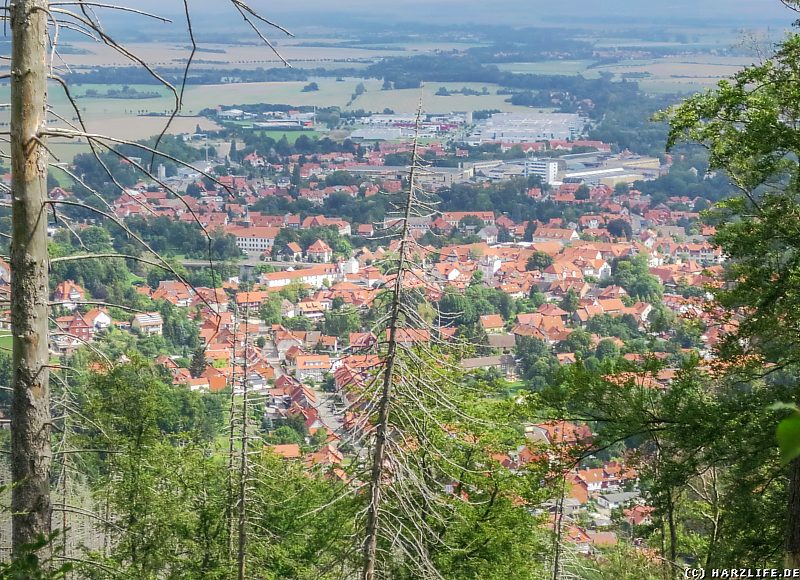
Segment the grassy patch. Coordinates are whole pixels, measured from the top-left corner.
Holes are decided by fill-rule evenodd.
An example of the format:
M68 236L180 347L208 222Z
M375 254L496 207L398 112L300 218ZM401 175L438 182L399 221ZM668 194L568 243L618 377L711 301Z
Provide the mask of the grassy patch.
M10 354L12 349L12 345L13 339L11 333L6 331L0 331L0 351L5 352Z
M256 131L264 137L268 137L278 141L284 136L290 144L293 144L302 134L312 139L320 138L322 134L317 131Z
M514 397L523 391L528 391L527 387L524 381L520 380L515 381L506 383L504 391L506 395L510 397Z

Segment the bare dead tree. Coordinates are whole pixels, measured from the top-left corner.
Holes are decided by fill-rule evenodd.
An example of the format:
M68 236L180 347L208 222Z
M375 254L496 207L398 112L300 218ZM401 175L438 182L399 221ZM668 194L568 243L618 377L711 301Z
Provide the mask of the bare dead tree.
M41 536L49 536L51 528L50 470L51 466L51 421L48 358L48 303L49 293L47 239L47 179L48 157L42 134L47 117L48 2L44 0L13 0L9 6L12 37L11 83L11 154L12 176L11 302L13 339L12 476L14 484L12 495L12 546L14 555L21 555L25 546Z
M437 480L409 458L408 447L414 445L429 446L432 454L445 463L449 461L426 434L431 427L446 433L447 427L427 406L434 399L454 417L462 412L444 396L438 384L448 381L447 362L436 349L445 341L433 338L431 347L408 348L404 342L418 331L434 334L417 310L415 289L428 285L419 262L424 263L424 252L411 236L410 218L434 211L424 202L417 179L424 169L415 138L406 200L401 206L400 231L392 280L386 293L386 312L378 324L387 338L380 346L384 366L371 385L363 426L366 434L373 437L374 445L369 461L369 503L365 515L365 535L358 544L363 556L363 578L375 579L380 560L397 554L414 563L419 576L434 578L439 576L427 553L431 545L441 541L434 527L446 524L448 505L440 500ZM44 229L48 208L57 216L59 207L68 206L93 212L98 218L113 223L155 257L141 260L169 271L182 281L179 274L103 202L102 210L83 202L47 200L45 186L48 152L46 136L88 141L97 160L107 171L111 180L122 190L100 155L101 151L121 158L147 179L182 201L181 194L152 174L152 163L157 155L184 166L188 165L158 150L159 136L154 147L89 132L67 87L53 71L50 76L63 87L77 119L75 123L61 119L63 126L45 128L46 95L42 94L42 118L25 150L36 152L40 198L29 210L40 219L28 222ZM248 438L247 315L245 311L243 398L239 409L231 399L230 432L231 503L229 507L228 530L231 555L236 554L237 577L244 578L246 573L248 517L248 487L250 476ZM80 0L47 4L44 0L13 3L33 7L28 14L40 16L43 74L40 82L46 90L47 70L47 24L56 38L60 27L77 30L106 45L146 70L175 95L175 109L179 109L191 56L179 91L155 70L107 34L94 14L94 8L121 8ZM275 27L240 0L230 0L232 6L271 49L271 43L258 28L259 23ZM45 295L42 304L44 325L37 334L45 354L41 369L47 371L47 279L41 286ZM132 146L149 155L151 162L145 165L118 151L120 145ZM196 49L188 2L184 2L187 26L192 42L192 57ZM49 418L41 423L45 439L49 447ZM235 426L239 428L240 454L234 446ZM79 241L80 232L65 221L66 226ZM50 530L48 504L48 520L41 525L43 533ZM120 254L103 254L109 258L133 258ZM88 251L79 258L100 259ZM23 459L40 461L39 455L25 455ZM107 509L104 520L113 523L113 516ZM423 499L424 505L409 499L412 495ZM449 465L454 471L466 469L463 465ZM49 489L40 490L49 503ZM102 200L101 194L88 188L93 196ZM420 105L417 116L418 129L422 110ZM379 546L380 539L386 540L387 548ZM234 337L234 369L237 342ZM73 174L78 184L84 181ZM386 506L398 506L397 512Z
M10 159L12 168L11 298L13 346L12 459L12 548L15 556L21 554L24 546L51 532L51 429L53 425L50 397L49 338L69 334L58 329L50 331L51 322L49 296L47 241L48 212L52 211L53 219L71 232L86 252L79 256L66 256L60 260L120 258L137 261L166 270L188 285L181 275L162 257L125 225L100 194L62 164L49 161L56 158L48 146L48 136L65 137L88 142L94 157L120 191L125 191L101 156L102 151L119 157L181 201L183 196L151 173L152 162L158 154L184 166L188 164L159 152L159 143L181 108L183 93L196 46L188 2L184 1L186 25L193 48L178 90L148 63L107 34L95 11L118 10L168 23L168 19L138 9L107 3L82 0L55 2L44 0L12 0L0 13L5 24L10 24L13 45L8 74L0 75L11 80L11 131L0 139L10 146L0 156ZM89 132L68 84L59 76L57 62L70 69L59 54L59 34L66 29L104 44L147 72L174 94L175 106L153 148ZM89 253L69 219L60 214L58 207L65 205L88 210L121 228L124 234L135 240L154 259L118 254ZM101 201L102 210L83 202L48 200L47 177L49 167L62 170ZM271 51L278 53L261 28L262 24L289 33L261 15L242 0L228 0L230 5ZM47 79L55 80L62 88L73 111L75 123L48 106ZM129 144L151 154L151 163L147 167L116 150L117 145ZM66 507L69 470L66 460L58 473L62 508ZM184 204L208 239L209 265L213 270L212 238L188 205ZM61 126L48 126L48 118L56 120ZM218 183L212 175L202 172L204 176ZM123 309L126 305L108 304Z
M372 454L370 480L369 503L367 510L366 533L364 544L364 563L363 576L364 580L374 580L377 558L377 549L382 498L382 487L385 467L386 449L389 426L389 413L393 395L392 389L397 358L398 344L398 332L402 300L403 284L407 268L406 255L407 246L410 235L410 220L414 203L416 180L416 173L419 161L418 156L418 140L415 136L412 150L409 183L405 201L405 209L401 225L398 264L389 304L390 311L387 329L388 336L387 343L388 347L382 381L381 394L378 403L375 439L375 447ZM416 126L418 133L422 109L421 103L417 113Z
M432 215L437 210L419 182L428 173L419 154L419 129L422 117L422 102L417 111L415 137L412 143L407 189L397 208L399 215L392 227L396 232L393 252L386 262L390 272L385 292L376 299L376 309L382 313L372 330L379 339L375 346L380 363L361 386L354 402L364 410L354 429L356 447L366 440L370 446L364 478L369 488L361 544L362 567L359 575L365 580L371 580L386 575L395 561L408 567L416 577L441 578L431 553L438 549L449 549L443 533L454 521L453 501L464 501L459 490L452 492L445 491L445 482L459 482L464 472L474 473L469 465L455 461L440 442L448 438L468 436L467 431L480 421L461 410L453 397L470 389L457 380L460 373L456 363L468 345L459 339L446 339L420 313L420 306L427 303L427 293L442 291L424 270L428 251L413 238L411 226L414 218ZM436 317L440 322L448 320L448 314L439 312ZM482 473L492 472L488 466Z
M238 535L237 550L237 576L239 580L245 580L246 576L247 552L248 496L248 481L250 474L250 464L248 456L249 440L248 430L249 424L249 401L247 352L248 340L249 308L245 305L243 316L244 320L244 337L242 353L242 377L241 382L242 388L241 413L240 417L241 425L241 448L239 458L239 476L237 502L239 512L237 531ZM236 344L234 344L233 351L235 356ZM236 357L234 356L233 364L236 365Z

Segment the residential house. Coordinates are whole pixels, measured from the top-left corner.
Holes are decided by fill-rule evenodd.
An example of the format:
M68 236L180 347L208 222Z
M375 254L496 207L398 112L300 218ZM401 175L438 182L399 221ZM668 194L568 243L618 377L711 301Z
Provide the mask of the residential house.
M349 334L349 346L351 350L362 350L371 348L377 344L377 336L371 332L357 332Z
M151 297L154 301L165 300L178 307L188 307L194 294L192 287L185 283L177 280L163 280L153 292Z
M511 353L514 349L516 344L516 338L514 334L502 334L492 333L487 336L488 347L498 350L505 354Z
M331 248L325 241L318 239L307 249L306 254L309 261L326 263L331 261L333 253Z
M561 244L566 244L580 239L580 237L576 231L572 229L550 228L541 227L536 229L532 236L532 242L557 242Z
M325 311L328 310L322 301L304 299L296 304L297 314L299 315L312 320L317 320L323 318Z
M325 374L331 370L331 360L329 356L325 355L301 355L296 357L295 362L295 376L299 381L313 380L317 382L321 382Z
M4 260L0 257L0 285L9 284L11 279L11 269L9 264Z
M297 313L295 305L289 300L284 298L281 302L280 309L281 307L281 316L285 318L293 318Z
M585 425L579 425L566 421L552 421L544 423L528 425L525 430L526 436L534 441L538 441L550 445L560 445L573 446L585 444L591 440L592 434L590 429Z
M300 446L299 444L280 444L278 445L268 445L264 447L265 451L272 453L275 455L284 459L298 459L302 457Z
M606 493L597 497L597 502L599 506L608 509L616 509L622 507L639 498L641 494L637 491L633 491L627 492L623 491L619 492Z
M263 303L267 301L269 297L269 293L264 291L251 291L247 292L240 292L235 295L236 306L242 311L258 312Z
M495 334L502 333L504 330L505 324L501 316L497 314L485 315L480 317L480 323L482 327L487 334Z
M136 314L131 321L131 328L140 334L146 336L161 335L163 330L163 320L160 313L156 312L149 312Z
M618 540L616 534L611 531L587 530L586 534L590 537L591 546L593 551L602 548L608 548L617 544Z
M590 553L591 549L591 538L582 528L573 525L564 530L563 537L574 546L575 550L579 553L586 554Z
M278 259L289 261L297 261L302 260L303 254L301 246L296 242L289 242L282 248L278 252L275 257Z
M491 356L462 359L460 364L461 368L467 371L480 370L487 370L494 369L498 370L507 377L513 377L516 373L516 362L513 355L501 355L499 356Z
M280 272L274 272L264 273L260 275L259 280L260 284L270 289L283 287L293 283L306 284L314 288L322 288L325 284L327 280L328 286L341 277L336 264L320 264L309 267L296 270L288 270Z
M654 510L652 506L636 505L623 511L623 515L625 520L629 525L634 526L643 525L651 522L651 515Z
M375 227L371 224L359 224L355 233L359 236L366 237L371 237L375 235Z
M224 390L228 384L228 378L223 370L216 368L212 366L208 366L200 376L202 378L207 380L208 384L208 388L210 392L219 392ZM206 352L207 358L212 358L213 353L210 348Z
M466 212L446 212L442 214L442 219L452 228L458 227L461 220L468 217L475 218L483 223L484 226L495 226L495 217L493 212L489 211L468 211Z
M92 340L93 328L80 313L76 312L74 314L67 316L56 318L57 325L60 331L68 334L73 337L77 338L80 342L84 344Z
M86 290L72 280L67 280L59 283L56 287L53 294L53 301L57 303L61 307L67 310L75 310L80 303L85 301L87 294Z
M287 355L291 350L293 348L301 349L303 345L303 341L284 329L276 332L274 338L275 346L279 360L285 360Z
M488 244L494 244L498 242L499 229L495 226L486 226L479 230L477 234L481 239L484 242Z
M106 330L112 323L112 318L104 308L94 308L86 313L83 317L88 324L92 327L94 331Z

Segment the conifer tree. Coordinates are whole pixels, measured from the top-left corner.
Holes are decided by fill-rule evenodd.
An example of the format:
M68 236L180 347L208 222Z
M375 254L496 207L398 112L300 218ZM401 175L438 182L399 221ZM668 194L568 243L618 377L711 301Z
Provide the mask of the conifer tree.
M206 370L207 362L205 355L205 349L201 346L196 349L193 354L189 369L192 377L197 378Z

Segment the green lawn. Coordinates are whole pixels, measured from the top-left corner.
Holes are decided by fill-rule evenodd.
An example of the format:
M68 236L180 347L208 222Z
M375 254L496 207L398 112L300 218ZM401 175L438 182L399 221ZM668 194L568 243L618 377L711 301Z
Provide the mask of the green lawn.
M516 397L520 392L527 391L527 387L524 381L520 380L517 380L512 382L508 382L506 386L505 393L508 397Z
M12 341L13 341L11 333L3 330L0 334L0 351L6 352L10 353L12 348Z

